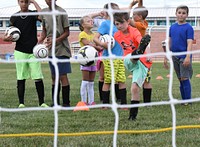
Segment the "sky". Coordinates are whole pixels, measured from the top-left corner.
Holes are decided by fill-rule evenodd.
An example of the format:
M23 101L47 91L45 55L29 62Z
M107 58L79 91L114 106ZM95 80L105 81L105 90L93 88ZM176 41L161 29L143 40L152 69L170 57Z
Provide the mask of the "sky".
M60 6L64 8L102 8L104 4L108 3L109 2L113 2L117 3L120 7L127 7L132 0L57 0L56 4L57 3ZM144 6L149 7L156 7L171 6L175 6L175 7L183 4L189 6L199 6L200 4L200 0L143 0L143 2ZM0 8L13 6L17 6L17 1L19 0L0 0L1 1ZM45 0L34 0L37 1L39 5L46 6Z

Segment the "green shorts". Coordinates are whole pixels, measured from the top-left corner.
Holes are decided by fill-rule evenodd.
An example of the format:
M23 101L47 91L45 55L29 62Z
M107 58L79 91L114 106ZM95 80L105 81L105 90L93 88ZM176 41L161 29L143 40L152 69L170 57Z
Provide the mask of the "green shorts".
M133 75L132 78L132 83L138 83L136 84L140 87L142 87L143 84L147 76L148 70L148 69L139 59L136 63L132 63L130 59L126 58L124 58L124 64L128 71L129 69L130 73L131 71Z
M124 83L126 81L125 70L124 63L123 65L123 60L119 59L115 59L114 61L113 59L114 69L114 79L117 84L119 82ZM112 78L111 75L111 71L110 60L103 60L104 68L104 83L108 83L107 84L111 83Z
M17 80L22 80L31 78L35 80L38 79L42 79L43 77L42 71L41 68L41 63L39 62L17 62L16 64ZM35 59L34 55L33 54L29 54L21 52L15 50L14 53L14 57L16 61L18 60Z

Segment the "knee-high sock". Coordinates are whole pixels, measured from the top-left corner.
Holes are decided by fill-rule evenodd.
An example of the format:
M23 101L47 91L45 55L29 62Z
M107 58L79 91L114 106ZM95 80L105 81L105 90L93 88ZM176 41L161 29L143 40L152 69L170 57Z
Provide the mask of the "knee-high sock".
M136 119L138 112L138 107L133 107L135 108L130 108L130 112L129 119ZM131 100L131 104L139 104L139 101Z
M94 82L90 82L88 83L89 87L88 85L88 92L87 90L88 94L88 104L92 104L94 101Z
M191 87L190 80L188 79L183 81L182 82L183 89L184 91L185 99L191 99L191 90L192 92Z
M81 97L81 101L87 103L87 94L89 82L87 81L82 81L80 91Z
M35 81L35 84L38 96L39 101L39 105L43 104L44 102L44 95L45 97L44 90L44 85L42 80L38 80L40 81Z
M103 103L104 104L109 104L110 102L110 91L102 91Z
M60 90L61 84L59 82L58 86L57 99L57 104L60 105ZM52 104L54 104L54 95L55 85L52 85Z
M126 88L122 89L119 89L118 93L119 97L119 98L121 101L122 106L123 104L127 104L127 93Z
M121 99L119 98L121 98L119 92L119 84L115 84L115 93L116 101L119 102L120 102Z
M19 100L19 102L20 104L24 104L24 100L25 88L25 80L17 80L17 92Z
M148 103L151 102L151 98L152 88L149 89L143 88L143 99L144 103Z
M68 107L70 106L70 85L66 85L68 86L62 86L62 96L63 102L63 106Z
M182 81L180 81L180 91L182 99L183 100L187 99L185 97L185 95L183 87Z
M99 87L99 93L100 101L103 101L102 92L102 90L104 82L101 81L100 80L98 85Z

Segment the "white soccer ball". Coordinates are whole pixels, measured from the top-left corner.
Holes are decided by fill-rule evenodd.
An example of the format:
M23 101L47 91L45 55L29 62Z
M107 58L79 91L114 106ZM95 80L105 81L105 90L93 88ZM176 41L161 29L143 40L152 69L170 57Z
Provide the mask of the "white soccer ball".
M100 36L99 40L102 42L106 42L109 43L110 41L111 46L111 50L113 48L115 44L115 40L114 37L107 34Z
M48 47L47 49L46 45L42 44L38 44L34 46L33 51L33 55L37 58L46 58L48 55Z
M94 58L98 57L98 53L96 49L94 47L87 45L82 47L81 47L78 52L77 56L78 62L79 63L84 66L90 66L96 62L96 59Z
M12 26L8 28L7 28L5 32L6 35L7 33L7 36L12 36L12 41L15 42L20 38L21 33L19 29L13 26Z

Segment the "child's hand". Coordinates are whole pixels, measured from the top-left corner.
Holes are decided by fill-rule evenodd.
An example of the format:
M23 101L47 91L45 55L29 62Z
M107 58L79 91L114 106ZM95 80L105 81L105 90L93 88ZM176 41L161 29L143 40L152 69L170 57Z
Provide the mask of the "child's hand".
M52 47L52 37L47 37L46 41L45 42L46 47L49 49Z
M168 60L165 56L164 58L164 63L163 64L165 69L169 69L168 62Z
M186 56L185 61L184 59L183 66L185 66L186 67L190 65L190 55L188 56Z
M138 0L133 0L130 4L130 8L131 8L136 4L138 3Z
M34 3L36 1L34 0L29 0L30 3Z
M4 36L3 40L5 41L12 42L12 38L13 39L11 35L7 35L7 32Z

